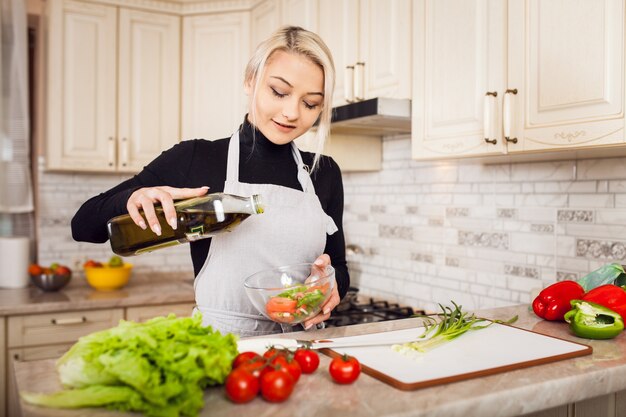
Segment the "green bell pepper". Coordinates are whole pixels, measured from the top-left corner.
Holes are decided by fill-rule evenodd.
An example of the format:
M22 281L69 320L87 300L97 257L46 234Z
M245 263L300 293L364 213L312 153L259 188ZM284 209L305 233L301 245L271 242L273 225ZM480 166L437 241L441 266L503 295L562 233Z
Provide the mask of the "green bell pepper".
M571 300L572 310L566 313L564 317L565 321L570 323L570 327L574 334L580 337L591 339L608 339L616 337L624 328L624 322L621 315L608 308L592 302L580 300Z

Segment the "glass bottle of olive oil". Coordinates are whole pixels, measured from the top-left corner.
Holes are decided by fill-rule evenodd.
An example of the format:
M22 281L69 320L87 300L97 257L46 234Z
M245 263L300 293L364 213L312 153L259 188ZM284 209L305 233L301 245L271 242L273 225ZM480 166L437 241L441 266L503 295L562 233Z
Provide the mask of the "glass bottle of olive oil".
M113 252L121 256L131 256L153 251L162 248L211 237L224 232L230 231L251 215L263 213L264 209L260 194L244 197L221 193L214 193L203 196L179 201L174 204L177 216L177 228L173 229L166 220L161 206L156 206L155 210L162 232L159 237L148 227L144 230L135 224L129 215L123 215L112 218L107 225L109 238Z

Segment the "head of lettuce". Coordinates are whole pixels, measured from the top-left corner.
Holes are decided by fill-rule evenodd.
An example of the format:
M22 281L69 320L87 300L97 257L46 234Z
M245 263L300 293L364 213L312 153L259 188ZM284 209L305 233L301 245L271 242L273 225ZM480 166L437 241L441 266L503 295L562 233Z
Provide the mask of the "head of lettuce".
M142 412L148 416L163 417L196 416L204 406L203 391L207 386L223 383L231 368L232 362L237 353L237 337L231 334L222 335L210 327L202 327L200 313L189 318L159 317L140 323L121 320L119 326L83 337L65 354L58 360L56 367L64 390L52 394L21 393L22 399L29 403L56 408L105 407L113 410Z

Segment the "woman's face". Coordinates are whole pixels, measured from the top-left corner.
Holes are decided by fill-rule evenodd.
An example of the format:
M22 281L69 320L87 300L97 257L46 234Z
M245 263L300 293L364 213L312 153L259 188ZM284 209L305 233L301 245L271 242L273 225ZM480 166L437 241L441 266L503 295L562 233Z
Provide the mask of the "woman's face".
M254 83L246 83L245 90L249 97L249 105L256 115L256 121L250 114L248 119L274 144L287 144L303 134L312 127L322 110L324 85L324 74L322 68L303 55L278 50L271 54L267 61L262 79L258 80L259 84L255 102L253 99Z

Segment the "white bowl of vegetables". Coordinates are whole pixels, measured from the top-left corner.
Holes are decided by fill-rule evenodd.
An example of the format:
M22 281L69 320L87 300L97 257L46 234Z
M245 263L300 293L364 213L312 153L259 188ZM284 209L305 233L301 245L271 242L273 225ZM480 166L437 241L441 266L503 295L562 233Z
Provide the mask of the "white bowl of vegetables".
M311 263L299 264L279 267L258 272L247 278L244 282L244 287L249 298L258 311L271 320L284 324L298 324L318 314L331 293L336 284L335 271L332 266L318 266Z

